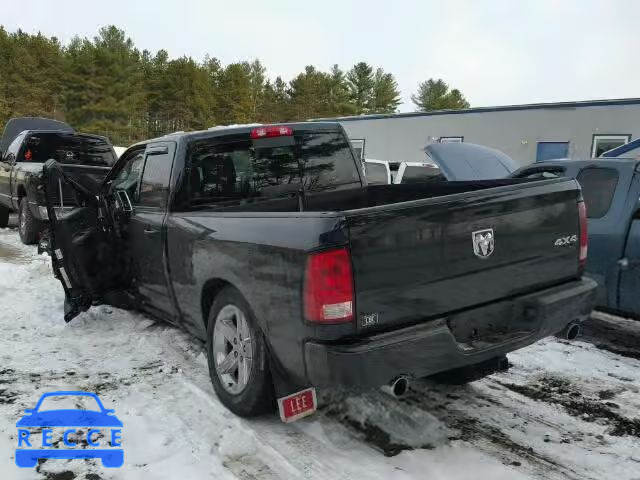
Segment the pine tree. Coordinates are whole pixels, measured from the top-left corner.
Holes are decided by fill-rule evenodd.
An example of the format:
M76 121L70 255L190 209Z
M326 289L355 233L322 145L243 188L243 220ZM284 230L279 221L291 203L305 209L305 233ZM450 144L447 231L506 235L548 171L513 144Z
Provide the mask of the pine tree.
M267 79L264 89L263 99L258 112L256 120L263 123L269 123L284 122L291 119L290 108L290 102L286 84L279 75L273 83Z
M337 64L334 64L330 73L330 103L329 107L334 115L352 115L356 113L356 109L349 99L349 90L346 78L344 72L339 68Z
M469 108L469 104L460 91L456 89L449 90L449 86L441 79L431 79L420 83L418 87L418 92L411 97L413 102L420 111L425 111L449 109L462 109Z
M266 69L256 58L250 65L249 69L250 87L251 109L251 121L255 121L258 117L262 102L264 101L265 77Z
M372 113L394 113L396 112L401 101L397 83L391 73L385 73L382 68L378 68L375 73L374 80L374 87Z
M126 36L124 31L117 29L114 25L101 29L94 41L76 39L72 41L68 49L70 64L70 74L67 81L68 87L66 99L67 118L73 126L81 130L102 134L110 137L114 143L127 145L141 137L145 132L137 121L143 114L145 96L144 87L144 75L140 52L134 48L132 40Z
M216 117L220 125L244 123L252 122L254 118L254 101L252 92L251 65L247 62L229 64L221 73L219 78L217 96L217 112Z
M354 107L356 114L370 113L374 106L374 95L375 81L373 71L373 67L364 62L360 62L353 66L346 75L350 101Z
M331 76L324 72L319 71L313 66L306 66L305 71L294 78L290 83L289 94L291 101L291 110L292 118L296 120L306 120L312 118L328 116L333 115L331 91L332 93L332 83Z

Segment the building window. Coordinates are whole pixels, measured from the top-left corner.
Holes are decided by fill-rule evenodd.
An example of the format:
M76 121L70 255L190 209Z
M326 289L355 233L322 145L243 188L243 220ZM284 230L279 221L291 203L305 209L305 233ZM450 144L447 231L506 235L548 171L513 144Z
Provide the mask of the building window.
M582 192L589 218L600 218L607 214L611 205L616 189L618 181L618 173L616 169L606 168L587 167L580 172L576 178L582 188Z
M566 158L569 156L569 142L538 142L537 147L536 161L539 162L550 160Z
M593 136L591 154L593 158L599 157L604 153L614 148L627 144L631 138L631 134L594 134Z
M464 137L460 136L447 136L445 137L440 137L439 139L439 143L463 143Z
M351 144L357 159L363 160L365 157L365 140L363 139L350 139Z

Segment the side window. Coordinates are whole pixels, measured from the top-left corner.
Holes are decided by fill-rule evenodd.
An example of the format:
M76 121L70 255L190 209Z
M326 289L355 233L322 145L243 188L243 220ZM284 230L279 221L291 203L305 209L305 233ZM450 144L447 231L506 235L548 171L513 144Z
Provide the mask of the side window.
M151 150L147 154L138 197L134 202L136 205L165 208L168 197L171 172L173 160L172 149L165 147L161 147L156 151Z
M253 150L249 141L241 141L221 143L207 141L193 144L189 162L189 173L188 178L189 202L191 206L202 203L235 200L251 196L253 176L259 173L254 171Z
M590 218L600 218L607 214L611 205L615 192L618 181L618 174L617 170L610 168L594 168L593 167L583 169L576 178L581 185L583 195L587 210L587 216Z
M626 134L594 134L592 141L592 157L596 158L601 156L604 153L614 148L616 148L626 144L630 141L632 135Z
M144 160L144 150L139 150L132 152L130 152L124 160L124 164L113 180L111 186L111 192L125 190L133 203L137 197L138 187Z
M356 159L361 160L365 159L365 139L351 139L350 141L356 157Z
M14 161L17 159L20 148L25 135L21 134L14 139L8 147L6 151L4 161Z

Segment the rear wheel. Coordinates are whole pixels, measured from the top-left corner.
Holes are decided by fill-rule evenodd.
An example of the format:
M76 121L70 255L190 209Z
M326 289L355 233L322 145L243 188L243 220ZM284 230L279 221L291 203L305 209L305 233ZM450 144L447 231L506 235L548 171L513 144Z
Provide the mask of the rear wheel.
M231 411L242 417L253 416L272 411L274 407L274 396L272 382L268 367L267 356L264 339L248 303L236 289L227 286L217 295L210 310L207 331L207 346L208 362L211 380L215 391L222 403Z
M8 226L9 216L9 209L5 208L4 206L0 206L0 228L5 228Z
M19 208L19 222L18 229L21 240L24 244L29 245L37 243L39 234L40 224L34 217L28 205L27 199L23 198L20 203Z

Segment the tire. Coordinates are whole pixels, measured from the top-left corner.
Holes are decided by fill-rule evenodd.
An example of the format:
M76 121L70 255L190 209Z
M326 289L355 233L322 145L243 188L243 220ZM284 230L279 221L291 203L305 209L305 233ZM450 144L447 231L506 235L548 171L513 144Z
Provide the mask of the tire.
M25 196L20 203L19 208L18 229L20 238L23 244L30 245L37 243L39 238L40 222L35 219L28 205L28 202Z
M264 338L251 309L239 291L231 287L225 287L216 297L208 315L207 336L207 352L210 377L218 398L232 412L242 417L250 417L273 411L275 404L273 386L269 368ZM240 340L247 337L251 340L243 342Z
M9 216L10 210L3 206L0 206L0 228L6 228L8 225L9 220Z

